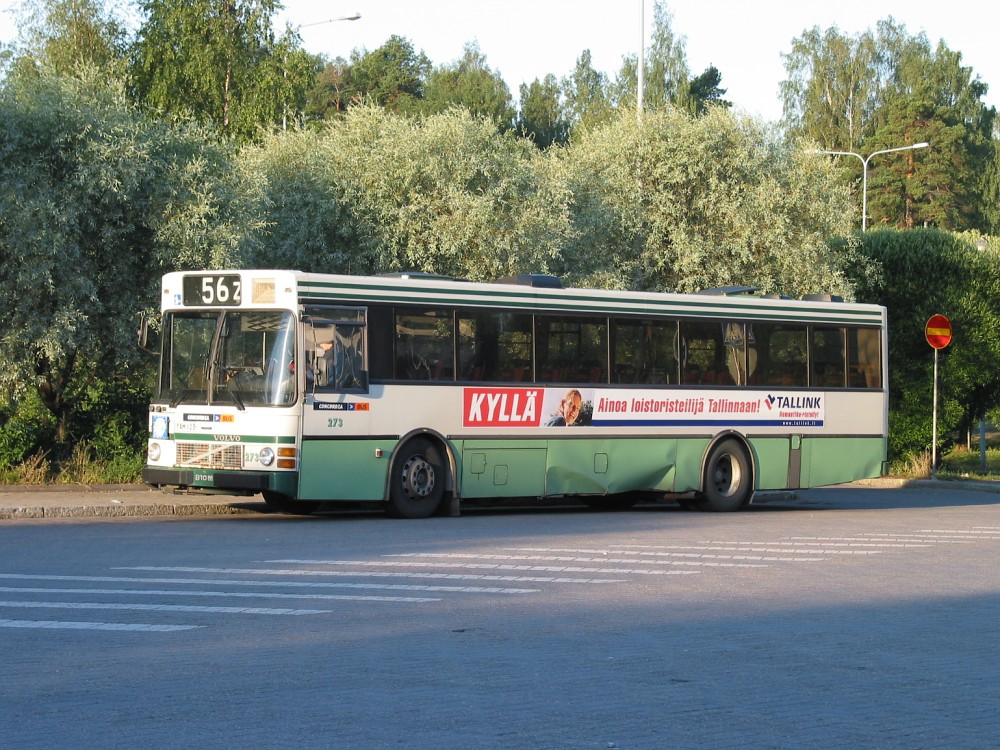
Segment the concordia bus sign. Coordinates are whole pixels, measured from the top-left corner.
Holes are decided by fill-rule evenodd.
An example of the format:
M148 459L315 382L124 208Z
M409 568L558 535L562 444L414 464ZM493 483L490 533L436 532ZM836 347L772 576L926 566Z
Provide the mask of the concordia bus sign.
M825 418L825 395L817 392L762 391L751 394L720 390L691 391L663 389L636 390L571 388L473 388L464 388L463 423L464 427L499 427L510 428L547 426L566 400L579 397L581 418L569 426L621 427L682 426L744 426L823 427Z

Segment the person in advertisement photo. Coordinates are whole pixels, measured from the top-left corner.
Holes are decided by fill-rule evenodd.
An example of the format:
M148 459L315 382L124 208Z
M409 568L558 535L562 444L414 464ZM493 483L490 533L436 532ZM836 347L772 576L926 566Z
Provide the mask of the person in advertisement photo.
M590 423L593 410L593 394L591 390L587 392L588 399L579 389L568 389L556 404L550 403L554 396L558 398L559 391L546 391L546 401L543 412L550 415L544 426L582 426Z

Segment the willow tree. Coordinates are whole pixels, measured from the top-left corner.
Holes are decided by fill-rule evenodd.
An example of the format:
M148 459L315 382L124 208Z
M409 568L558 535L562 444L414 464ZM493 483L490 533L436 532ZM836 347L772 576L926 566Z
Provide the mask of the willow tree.
M247 191L228 179L228 153L197 128L171 127L144 116L96 72L88 77L41 76L9 82L0 93L0 118L5 126L0 143L0 327L5 333L0 339L0 401L14 402L33 391L53 417L55 440L64 443L77 433L80 413L95 394L128 387L143 364L134 339L138 312L157 307L160 274L171 269L230 265L238 259L253 229L252 210L241 210Z
M264 241L265 257L277 257L285 266L354 273L418 270L485 280L526 271L561 273L566 265L561 253L569 230L568 195L560 181L546 172L543 158L529 142L499 128L492 119L474 117L460 107L422 118L408 118L371 105L350 108L344 116L314 133L281 134L244 153L244 159L268 198L271 223Z
M694 117L673 107L647 114L639 125L633 113L624 113L608 125L582 133L558 158L564 160L573 201L576 239L569 254L577 260L579 273L597 284L629 288L688 292L725 285L752 285L766 292L798 296L812 292L851 293L840 268L841 259L827 249L826 238L848 232L851 212L848 189L837 185L837 176L830 163L785 142L773 128L753 119L737 116L722 108L711 108L704 117Z

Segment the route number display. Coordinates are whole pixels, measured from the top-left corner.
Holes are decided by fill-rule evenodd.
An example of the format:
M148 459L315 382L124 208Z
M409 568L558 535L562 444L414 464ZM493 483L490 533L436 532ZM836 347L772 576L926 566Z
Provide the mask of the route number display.
M198 276L185 276L183 280L183 305L188 306L239 306L242 301L242 281L239 275L200 275Z

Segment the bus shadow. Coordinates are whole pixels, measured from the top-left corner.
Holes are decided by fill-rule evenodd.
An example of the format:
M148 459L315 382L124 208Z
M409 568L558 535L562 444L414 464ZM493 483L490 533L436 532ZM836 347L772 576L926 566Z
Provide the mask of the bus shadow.
M936 508L1000 505L1000 482L993 485L981 482L967 483L948 481L923 481L899 486L872 487L849 485L813 489L765 492L758 493L751 504L739 513L771 513ZM641 499L632 506L618 508L592 507L581 497L545 498L526 498L471 499L461 504L459 516L506 516L522 514L609 515L676 513L698 513L697 508L671 499ZM263 502L232 502L231 507L274 518L310 520L389 518L382 503L374 502L334 502L320 503L312 514L294 515L271 510ZM449 516L446 510L435 515L439 518Z

